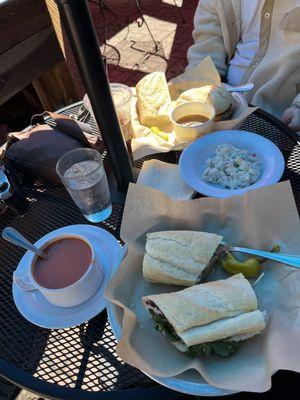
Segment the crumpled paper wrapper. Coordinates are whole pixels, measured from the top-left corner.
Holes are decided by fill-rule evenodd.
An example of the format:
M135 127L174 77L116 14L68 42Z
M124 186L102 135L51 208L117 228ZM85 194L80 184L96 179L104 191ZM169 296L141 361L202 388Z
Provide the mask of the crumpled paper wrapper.
M189 200L193 197L194 193L194 189L190 188L183 180L180 175L179 168L178 164L173 164L160 161L161 160L151 159L152 160L145 161L140 172L137 180L137 184L145 185L158 190L162 191L170 197L177 200Z
M263 266L264 277L255 285L260 310L266 310L269 316L267 326L263 334L243 342L239 352L231 357L223 359L216 356L192 358L179 352L163 335L155 330L152 320L141 304L141 298L145 295L180 290L178 287L147 283L142 276L142 261L145 249L146 232L175 229L199 230L221 234L228 244L268 250L275 244L279 244L283 253L300 253L300 227L298 214L289 181L274 185L247 192L244 196L237 196L226 199L204 198L184 202L172 200L163 193L144 186L131 184L128 193L121 229L121 237L129 245L129 253L113 278L107 291L107 297L118 309L117 315L124 315L119 322L122 326L122 336L117 346L117 352L124 361L151 375L166 377L172 377L190 369L196 369L209 384L220 388L239 391L262 392L271 389L271 375L280 369L300 372L300 271L271 261L266 262ZM219 266L209 280L225 277Z
M131 142L132 151L134 160L136 160L151 154L171 151L172 150L182 150L190 143L176 143L175 134L171 124L166 127L166 134L170 134L167 140L153 133L150 128L145 126L140 123L137 108L137 100L135 94L135 90L133 90L134 94L132 101L131 118L133 133L133 138ZM221 84L220 76L209 55L197 66L189 69L184 73L175 78L169 82L169 89L172 100L176 100L183 91L193 88L211 84ZM237 129L249 115L257 109L256 107L248 107L246 100L241 94L233 93L235 102L234 107L234 113L232 119L225 121L214 122L213 131L233 129Z

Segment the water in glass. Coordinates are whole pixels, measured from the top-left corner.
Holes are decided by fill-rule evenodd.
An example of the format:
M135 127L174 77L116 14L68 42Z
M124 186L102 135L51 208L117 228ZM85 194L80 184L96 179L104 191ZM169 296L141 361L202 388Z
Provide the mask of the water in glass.
M64 178L68 183L66 187L75 203L89 221L94 222L99 222L108 218L111 213L112 209L109 191L105 172L102 166L97 161L87 160L74 164L64 172Z

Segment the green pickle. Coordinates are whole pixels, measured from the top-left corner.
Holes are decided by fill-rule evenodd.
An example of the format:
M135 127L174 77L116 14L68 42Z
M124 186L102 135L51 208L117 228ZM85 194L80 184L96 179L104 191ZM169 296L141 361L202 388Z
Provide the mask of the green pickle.
M248 258L245 262L241 262L234 258L234 256L230 253L228 253L225 259L221 261L221 262L223 269L232 275L236 274L241 273L246 277L244 278L251 278L256 276L260 273L261 269L261 265L257 259L255 258Z
M267 260L265 259L259 259L252 257L242 262L237 260L231 253L227 253L226 258L221 261L221 265L225 271L232 275L236 274L241 273L247 278L253 278L257 276L261 271L261 264ZM280 245L276 245L272 247L271 252L275 253L280 251Z

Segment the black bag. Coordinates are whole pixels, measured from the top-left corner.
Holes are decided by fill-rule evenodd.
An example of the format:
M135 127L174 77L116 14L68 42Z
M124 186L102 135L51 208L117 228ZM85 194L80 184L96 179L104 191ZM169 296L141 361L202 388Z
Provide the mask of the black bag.
M53 183L60 182L59 178L56 173L56 164L60 157L72 150L85 147L93 148L97 150L101 153L104 149L103 144L96 135L92 135L92 129L88 124L80 122L65 116L50 112L44 112L44 114L33 116L31 127L27 130L23 132L9 133L8 140L3 150L2 157L6 162L11 163L21 173L46 180ZM44 117L51 117L52 121L47 118Z

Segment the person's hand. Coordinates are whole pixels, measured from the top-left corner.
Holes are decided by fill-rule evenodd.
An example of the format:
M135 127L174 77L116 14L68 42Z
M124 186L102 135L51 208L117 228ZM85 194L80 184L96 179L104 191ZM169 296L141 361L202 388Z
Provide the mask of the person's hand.
M300 108L297 106L291 106L284 111L282 118L283 122L288 125L288 127L296 131L300 131Z

